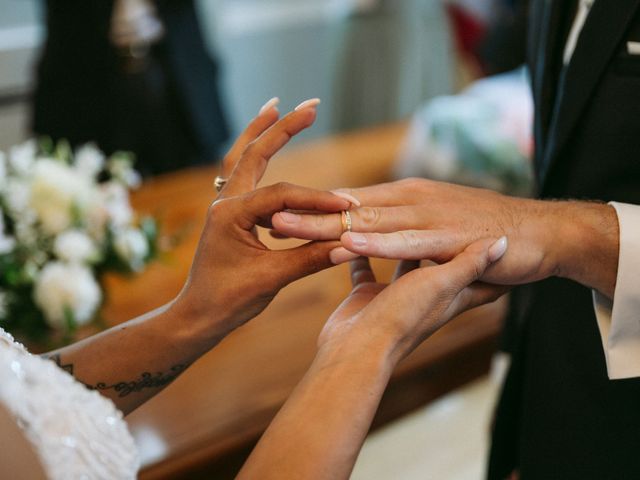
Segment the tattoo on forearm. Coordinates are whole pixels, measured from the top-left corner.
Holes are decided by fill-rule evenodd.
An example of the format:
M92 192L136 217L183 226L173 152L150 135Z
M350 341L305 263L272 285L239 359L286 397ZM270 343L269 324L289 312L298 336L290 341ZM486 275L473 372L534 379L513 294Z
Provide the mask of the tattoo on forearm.
M97 390L114 390L118 395L118 397L125 397L132 393L136 393L149 388L161 388L169 384L183 372L189 365L188 363L173 365L168 372L157 372L154 374L147 372L142 373L138 379L131 381L122 381L111 384L102 383L98 383L94 386L88 385L89 388Z
M70 374L73 375L74 371L74 367L72 363L64 364L62 362L61 356L60 354L56 354L48 355L46 354L41 356L44 358L53 361L57 366L66 371Z
M132 393L139 392L145 389L152 388L161 388L169 384L190 366L189 362L172 366L168 372L157 372L153 374L149 372L143 372L138 379L131 381L122 381L111 384L100 382L94 385L84 383L89 389L96 390L114 390L118 395L118 397L125 397ZM62 359L60 354L44 354L43 358L53 361L56 365L70 374L74 375L74 363L63 363Z

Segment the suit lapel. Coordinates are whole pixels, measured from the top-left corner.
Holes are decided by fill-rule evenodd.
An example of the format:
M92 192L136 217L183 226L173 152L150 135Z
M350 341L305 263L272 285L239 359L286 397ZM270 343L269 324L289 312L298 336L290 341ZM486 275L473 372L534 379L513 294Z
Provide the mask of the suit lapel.
M640 0L617 0L613 2L597 0L594 4L581 33L574 53L565 73L563 86L558 93L556 114L552 120L547 143L544 150L539 178L544 179L557 159L559 152L566 143L574 127L584 110L611 57L624 34L627 26L640 4Z
M534 20L532 26L532 40L536 45L533 50L532 67L532 87L537 115L535 119L536 123L535 128L536 144L543 152L546 141L552 109L555 86L555 81L552 68L555 46L559 32L560 2L551 0L543 0L535 3L537 9L533 12Z

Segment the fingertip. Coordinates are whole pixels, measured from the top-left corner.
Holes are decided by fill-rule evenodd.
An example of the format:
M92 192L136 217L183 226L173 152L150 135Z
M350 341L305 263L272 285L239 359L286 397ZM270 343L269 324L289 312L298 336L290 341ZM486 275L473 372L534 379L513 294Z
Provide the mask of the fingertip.
M334 265L337 265L348 262L355 259L361 255L352 252L343 247L337 247L330 251L329 257L331 261Z
M277 230L272 228L272 229L269 230L269 234L272 238L280 240L287 239L291 238L288 235L281 233Z
M332 194L348 201L349 202L354 206L359 207L361 206L361 202L356 198L352 195L346 192L339 190L332 190L331 192Z
M366 234L355 232L345 232L341 238L347 244L352 247L356 249L361 248L359 249L365 248L368 244L368 237Z
M295 107L294 111L301 111L305 110L314 109L314 111L321 102L322 101L318 98L312 98L307 100L306 100L301 103L297 106Z
M502 236L489 247L488 252L489 262L493 263L497 262L500 258L502 258L506 252L508 247L508 241L506 236Z
M280 102L280 101L279 97L274 97L269 100L261 107L259 111L259 115L263 115L267 112L274 110L278 113L277 107Z

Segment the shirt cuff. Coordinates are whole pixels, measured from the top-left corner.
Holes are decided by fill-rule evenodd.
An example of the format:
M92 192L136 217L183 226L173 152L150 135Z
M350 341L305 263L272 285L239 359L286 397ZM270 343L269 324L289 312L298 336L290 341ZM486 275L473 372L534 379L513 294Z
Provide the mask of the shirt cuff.
M617 278L613 301L595 290L593 292L594 308L603 345L609 379L619 379L640 377L640 206L611 202L618 216L620 241Z

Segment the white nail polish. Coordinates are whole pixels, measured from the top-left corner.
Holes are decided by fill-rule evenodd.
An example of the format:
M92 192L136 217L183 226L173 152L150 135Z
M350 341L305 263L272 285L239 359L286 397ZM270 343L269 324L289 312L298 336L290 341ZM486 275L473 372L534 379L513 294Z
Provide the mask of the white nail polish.
M259 116L279 104L280 100L278 97L273 97L263 105L259 111Z
M314 107L320 104L321 100L318 98L315 98L304 101L297 106L294 110L297 111L307 108Z
M505 253L507 249L508 245L507 237L505 235L499 239L490 247L488 252L489 254L489 258L491 262L495 262L499 260Z
M333 194L344 199L345 199L354 205L358 207L362 206L361 205L360 201L356 198L350 194L345 192L339 191L331 191Z

